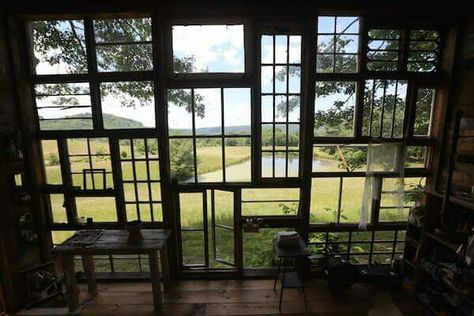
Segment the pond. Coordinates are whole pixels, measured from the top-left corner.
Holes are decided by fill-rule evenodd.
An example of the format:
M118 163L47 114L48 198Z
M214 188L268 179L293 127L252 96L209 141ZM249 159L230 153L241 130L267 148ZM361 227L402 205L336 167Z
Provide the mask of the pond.
M249 160L226 167L226 177L234 182L249 182L251 178L251 160ZM217 179L222 179L222 169L203 174L198 177L198 182L213 182ZM275 157L275 172L276 176L284 177L286 159L283 157ZM262 157L262 174L265 176L271 176L273 163L271 157ZM299 163L299 159L294 159L288 158L288 170L290 176L297 176ZM334 165L335 162L324 160L312 160L313 171L315 168L323 170L324 169Z

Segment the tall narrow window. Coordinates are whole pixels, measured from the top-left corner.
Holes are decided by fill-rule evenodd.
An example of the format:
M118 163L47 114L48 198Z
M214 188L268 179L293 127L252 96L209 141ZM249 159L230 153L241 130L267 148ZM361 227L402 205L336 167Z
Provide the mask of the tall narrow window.
M321 16L318 18L317 53L317 64L316 66L317 72L326 73L352 73L357 72L359 45L359 17L325 16Z
M62 185L62 179L60 161L58 148L58 144L56 140L42 140L41 144L43 156L43 162L45 167L46 177L46 183L50 185Z
M119 141L120 147L120 155L123 190L125 202L125 207L128 221L137 219L146 222L151 222L162 221L161 193L159 163L158 150L158 143L157 139L146 139L122 139Z
M417 92L416 107L415 118L413 132L414 136L428 136L430 135L432 115L434 104L436 91L433 89L424 88L420 88Z
M438 67L440 58L441 48L440 50L441 42L439 32L432 30L411 30L410 32L408 58L408 71L419 72L425 72L436 71Z
M301 35L262 35L261 40L261 123L260 127L261 137L261 151L262 155L261 168L261 176L265 178L288 177L298 177L299 167L300 125L301 53Z

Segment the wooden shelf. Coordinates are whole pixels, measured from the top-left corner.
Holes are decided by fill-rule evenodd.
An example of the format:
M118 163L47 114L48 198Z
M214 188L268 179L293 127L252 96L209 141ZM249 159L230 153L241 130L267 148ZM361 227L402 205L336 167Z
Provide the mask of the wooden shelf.
M425 232L425 236L426 235L432 239L443 245L448 248L456 252L458 249L460 245L454 242L447 240L446 240L439 236L433 233L427 232Z
M404 263L411 267L411 268L416 269L416 267L415 263L414 263L411 261L405 258L403 258Z
M10 210L11 214L15 216L21 216L31 211L32 211L32 207L31 203L26 202L24 203L19 203L11 205Z
M474 199L461 198L461 197L451 195L449 198L449 202L453 204L455 204L474 211ZM443 198L443 194L442 193L434 192L426 192L429 194L438 198Z
M18 160L20 161L9 161L2 167L0 171L3 173L8 174L15 174L24 173L26 168L25 169L25 164L23 160Z
M420 243L418 243L420 242L411 238L407 238L405 241L406 243L415 247L418 247Z

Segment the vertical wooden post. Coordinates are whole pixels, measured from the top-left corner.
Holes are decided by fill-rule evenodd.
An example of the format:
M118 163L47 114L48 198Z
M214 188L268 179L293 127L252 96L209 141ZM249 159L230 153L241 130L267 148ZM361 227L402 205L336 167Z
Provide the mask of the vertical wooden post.
M84 270L87 280L88 288L88 292L93 295L97 295L97 286L95 270L94 264L93 257L92 255L83 255L82 258Z
M163 280L163 284L166 288L170 283L170 269L168 259L168 241L166 241L163 246L160 252L160 259L162 268L162 272L163 276L162 275Z
M160 271L158 258L158 254L157 250L152 250L149 254L149 262L150 274L152 286L153 300L155 311L158 311L162 303L161 288L161 275Z
M62 259L64 272L66 279L67 290L68 300L68 305L70 314L78 314L79 310L79 291L77 287L75 276L74 265L74 256L71 254L63 254Z

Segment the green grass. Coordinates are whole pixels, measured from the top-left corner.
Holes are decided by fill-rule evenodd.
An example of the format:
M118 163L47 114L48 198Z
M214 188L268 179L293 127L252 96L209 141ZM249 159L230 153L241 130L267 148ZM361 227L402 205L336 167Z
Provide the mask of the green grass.
M334 210L338 208L339 178L313 178L310 213L312 223L330 223L336 220ZM243 233L244 263L245 267L259 267L272 265L274 261L271 241L277 229L264 229L259 233ZM345 178L343 184L341 222L358 222L365 178ZM78 215L93 218L95 222L116 221L115 202L113 198L105 197L86 197L77 199ZM250 178L250 147L228 147L226 153L226 161L229 166L226 171L226 178L246 181ZM183 228L203 228L202 195L195 193L180 194L181 224ZM219 180L222 156L221 147L199 147L198 152L199 162L198 167L201 177L204 173L207 181ZM262 203L242 203L242 215L283 215L285 209L297 209L297 203L287 202L266 202ZM242 200L300 199L298 189L243 189ZM233 226L233 193L216 190L216 221L220 224ZM202 250L204 246L203 233L184 233L184 249L185 262L200 263L204 260ZM233 250L233 238L229 231L220 230L217 235L217 257L230 261ZM63 207L63 196L59 194L51 194L51 203L55 222L66 222L66 213ZM61 173L58 165L46 165L48 184L61 184ZM388 210L381 213L381 220L406 220L407 212L401 214L396 210ZM320 157L326 162L320 166L318 171L333 170L338 163L321 153ZM121 162L123 180L132 180L133 170L131 162ZM85 144L84 140L76 140L69 143L71 154L84 152ZM136 200L134 184L123 184L126 200L132 201ZM76 157L72 161L71 168L76 171L89 166L83 157ZM43 141L43 152L45 157L57 151L54 141ZM101 157L93 160L94 167L111 169L110 159ZM146 179L147 172L145 163L138 163L136 167L137 179ZM58 243L70 236L71 232L53 232L53 242ZM148 186L139 184L138 191L139 200L148 200ZM106 142L93 141L91 144L94 151L98 150L108 152L108 146ZM158 161L150 161L150 170L156 180L160 177ZM152 188L153 200L161 200L160 183L154 183ZM381 201L387 206L394 202L389 195L385 195ZM161 220L162 216L160 206L156 205L155 220ZM142 211L142 220L150 220L149 210ZM74 185L81 185L82 177L74 177ZM393 184L387 182L382 189L386 190L393 189ZM211 267L223 267L221 263L211 260ZM211 234L209 230L210 256L213 259ZM126 212L133 219L133 204ZM419 179L406 179L406 183L417 183ZM129 146L120 149L130 156ZM210 215L210 207L208 206L208 224L211 228ZM209 192L207 205L211 205L211 197ZM110 175L107 182L112 184Z

